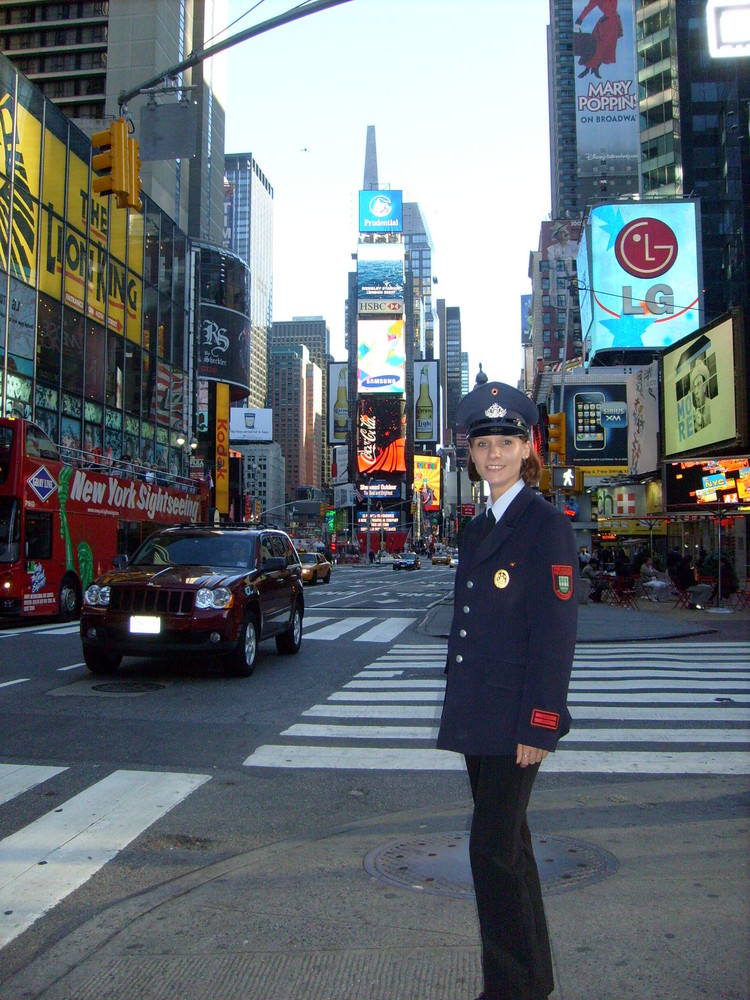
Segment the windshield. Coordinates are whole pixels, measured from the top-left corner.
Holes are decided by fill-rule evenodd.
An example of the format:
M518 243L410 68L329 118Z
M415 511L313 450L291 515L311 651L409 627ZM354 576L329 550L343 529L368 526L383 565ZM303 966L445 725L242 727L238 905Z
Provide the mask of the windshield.
M10 498L0 498L0 563L16 562L20 557L20 514L17 501Z
M302 564L313 564L316 562L316 558L315 554L311 553L300 553L300 560Z
M217 566L247 569L253 566L251 537L243 537L201 533L202 534L181 534L172 536L157 534L146 540L134 555L131 565L139 566L150 565L188 565Z

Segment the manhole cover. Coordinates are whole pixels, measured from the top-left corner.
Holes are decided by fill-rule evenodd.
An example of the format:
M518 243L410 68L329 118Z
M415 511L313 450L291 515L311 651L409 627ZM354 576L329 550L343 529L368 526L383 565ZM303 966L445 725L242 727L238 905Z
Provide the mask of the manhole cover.
M164 689L165 685L155 682L125 681L113 681L92 685L93 689L99 692L111 694L135 694Z
M474 897L469 857L469 832L458 833L443 833L424 836L414 840L398 841L369 852L364 861L365 870L373 876L400 887L458 898ZM543 888L547 895L598 881L618 870L618 861L612 854L592 845L562 837L545 835L532 835L532 844Z

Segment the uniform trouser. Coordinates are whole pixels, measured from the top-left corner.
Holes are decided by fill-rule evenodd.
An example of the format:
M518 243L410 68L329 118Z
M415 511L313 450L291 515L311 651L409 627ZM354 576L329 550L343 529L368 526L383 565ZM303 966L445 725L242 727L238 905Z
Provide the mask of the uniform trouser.
M533 853L526 811L539 765L522 768L515 763L515 756L467 756L466 760L474 801L469 850L482 942L484 993L485 1000L544 1000L554 989L551 953L538 872Z

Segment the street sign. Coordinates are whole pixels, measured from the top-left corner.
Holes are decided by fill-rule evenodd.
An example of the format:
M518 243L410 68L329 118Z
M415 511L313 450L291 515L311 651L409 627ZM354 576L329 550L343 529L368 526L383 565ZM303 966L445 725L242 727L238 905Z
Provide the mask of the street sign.
M461 512L462 516L466 516L471 517L475 516L476 510L476 504L461 504Z

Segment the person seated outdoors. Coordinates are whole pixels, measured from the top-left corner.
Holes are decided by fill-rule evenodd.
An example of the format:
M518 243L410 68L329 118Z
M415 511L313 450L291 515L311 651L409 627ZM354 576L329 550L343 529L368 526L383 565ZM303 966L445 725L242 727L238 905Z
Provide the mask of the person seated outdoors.
M640 583L645 593L651 600L664 601L668 599L669 593L669 586L666 580L663 579L653 564L651 557L649 556L643 562L640 567L639 576Z
M606 584L601 578L599 574L599 562L596 557L592 557L584 566L580 573L581 579L588 579L590 583L589 599L594 602L601 603L603 590L606 588Z

